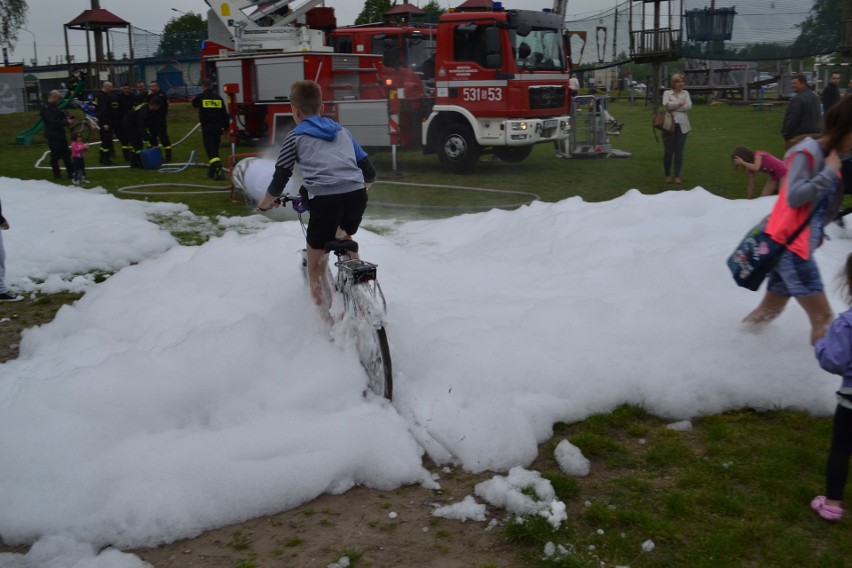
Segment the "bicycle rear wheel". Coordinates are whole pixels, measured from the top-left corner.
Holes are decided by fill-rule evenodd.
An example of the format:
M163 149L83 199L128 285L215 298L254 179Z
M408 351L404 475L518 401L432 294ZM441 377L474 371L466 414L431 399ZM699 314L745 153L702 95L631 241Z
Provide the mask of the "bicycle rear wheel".
M92 137L92 129L88 127L88 123L84 120L79 124L75 126L71 129L72 137L80 132L82 141L88 143L90 138Z
M356 344L360 360L368 376L368 388L376 394L385 398L390 401L393 395L393 385L392 364L386 330L382 327L365 326L360 327L356 336Z

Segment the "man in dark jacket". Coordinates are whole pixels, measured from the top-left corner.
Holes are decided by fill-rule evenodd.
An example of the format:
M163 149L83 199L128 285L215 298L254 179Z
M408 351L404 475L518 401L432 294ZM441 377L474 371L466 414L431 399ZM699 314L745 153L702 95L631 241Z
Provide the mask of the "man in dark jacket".
M160 108L159 99L156 97L150 101L136 106L125 114L123 125L133 149L131 157L131 168L142 168L141 153L143 149L143 144L147 137L149 128L152 121L152 117Z
M147 101L151 102L156 97L159 102L159 110L152 113L150 126L151 144L154 146L160 145L165 155L164 160L169 163L172 159L172 148L167 127L167 118L169 107L169 102L166 93L162 91L157 81L150 81L150 95Z
M805 134L819 133L819 125L821 117L821 100L809 87L804 74L794 74L791 79L791 87L795 93L786 110L781 130L782 136L790 147L792 139Z
M129 84L125 83L122 87L122 91L115 95L118 104L116 122L116 135L120 141L125 162L130 162L132 157L133 149L124 127L124 116L135 106L134 103L135 96Z
M64 163L69 180L73 177L73 171L70 151L64 129L75 120L57 107L62 98L58 90L51 90L48 95L46 101L40 110L40 115L44 124L45 135L51 155L50 162L54 179L62 179L59 163L60 159Z
M115 154L113 142L117 130L118 114L118 101L113 90L113 84L108 81L104 81L102 85L102 89L95 94L96 114L100 131L101 144L99 154L99 162L103 165L114 165L110 158Z
M223 170L219 153L222 133L228 129L229 117L223 100L215 91L212 86L212 82L209 78L205 78L200 82L204 90L192 100L192 106L199 109L199 121L201 125L203 142L209 161L208 177L218 180L224 179Z
M137 106L147 101L150 95L144 81L140 79L136 81L136 90L133 94L133 106Z
M834 71L830 76L828 83L822 92L822 103L823 113L827 112L831 106L840 100L840 92L838 87L840 82L840 73Z

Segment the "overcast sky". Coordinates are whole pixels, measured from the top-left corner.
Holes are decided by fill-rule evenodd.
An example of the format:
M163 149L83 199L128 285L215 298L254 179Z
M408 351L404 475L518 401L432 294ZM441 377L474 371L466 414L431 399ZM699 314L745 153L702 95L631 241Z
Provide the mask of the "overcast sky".
M17 44L9 54L10 62L29 61L34 57L34 43L40 65L46 62L48 58L65 57L64 25L79 15L82 11L91 7L91 0L28 0L29 9L26 30L19 33ZM135 0L100 0L101 7L130 22L133 26L154 32L160 32L171 18L181 16L173 10L199 13L206 17L208 6L204 0L147 0L143 2ZM334 7L339 25L352 24L365 5L363 0L325 0L325 6ZM574 14L584 10L597 11L610 4L615 5L615 0L600 2L596 0L569 0L568 13ZM552 7L552 0L511 0L503 3L506 7L538 10ZM79 57L85 57L85 35L80 31L70 31L68 40L72 47L71 51ZM459 5L462 0L438 0L447 7ZM411 3L424 5L428 0L411 0ZM296 0L296 5L302 5L302 0Z

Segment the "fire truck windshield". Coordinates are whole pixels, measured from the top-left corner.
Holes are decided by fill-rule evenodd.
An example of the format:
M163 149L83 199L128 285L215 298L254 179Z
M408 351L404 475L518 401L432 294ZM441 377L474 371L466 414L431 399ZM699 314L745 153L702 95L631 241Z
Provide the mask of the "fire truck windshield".
M561 30L551 29L533 29L529 34L522 36L513 31L510 32L517 64L519 68L527 70L564 70L566 67Z
M383 54L389 49L393 51L394 55L393 59L400 66L406 67L420 74L430 71L425 69L430 61L434 61L432 57L435 51L435 42L433 36L418 31L418 32L395 35L383 34L375 36L372 41L372 53Z
M434 39L419 33L417 36L407 38L408 50L408 64L409 68L418 73L428 75L434 75L434 69L429 69L430 61L433 68L434 66L434 60L435 44Z

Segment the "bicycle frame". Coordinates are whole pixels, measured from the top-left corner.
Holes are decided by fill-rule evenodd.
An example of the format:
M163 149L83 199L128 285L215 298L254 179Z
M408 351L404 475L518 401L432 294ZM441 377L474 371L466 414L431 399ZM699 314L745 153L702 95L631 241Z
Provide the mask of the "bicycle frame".
M326 246L326 253L333 252L338 259L333 263L337 270L336 277L332 277L330 268L328 275L336 290L343 297L344 321L348 321L349 329L353 334L361 363L368 375L368 388L378 395L392 401L393 388L391 356L385 329L385 320L387 305L385 297L377 278L377 265L363 260L349 257L350 251L357 252L357 243L351 240L343 241L330 241ZM306 230L302 215L305 210L301 205L301 198L284 195L275 201L283 205L289 201L298 215L304 235ZM306 250L302 249L301 264L303 275L307 282L307 269Z

